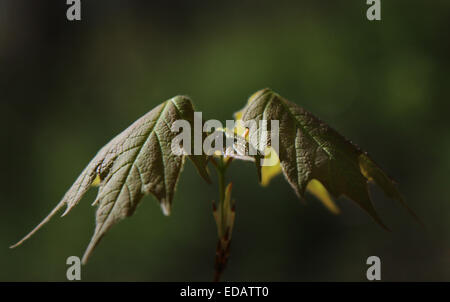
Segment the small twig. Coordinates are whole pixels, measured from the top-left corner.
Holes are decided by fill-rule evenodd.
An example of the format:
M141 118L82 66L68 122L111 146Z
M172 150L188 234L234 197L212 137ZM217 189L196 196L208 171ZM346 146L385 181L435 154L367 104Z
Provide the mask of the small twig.
M226 186L225 179L226 170L228 167L231 160L229 159L225 161L224 157L220 156L217 162L214 159L216 171L218 176L219 192L219 200L217 206L213 201L213 215L216 222L219 238L216 249L215 260L215 266L214 264L215 271L213 280L217 283L220 279L228 261L230 252L231 234L233 228L235 212L234 201L231 200L232 183Z

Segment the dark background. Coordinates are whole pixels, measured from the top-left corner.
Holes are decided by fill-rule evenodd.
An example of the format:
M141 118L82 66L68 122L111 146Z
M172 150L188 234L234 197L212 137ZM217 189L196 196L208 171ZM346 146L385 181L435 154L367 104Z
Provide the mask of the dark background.
M230 261L223 280L245 281L365 281L366 257L377 254L382 260L382 281L450 281L450 219L449 186L450 158L449 105L450 1L382 1L382 22L369 22L366 18L366 0L348 1L82 1L82 21L67 22L65 1L0 1L0 121L2 170L0 184L0 281L65 281L66 257L73 255L81 256L94 230L94 208L90 207L96 193L94 188L65 219L56 218L20 248L9 251L8 246L18 240L44 217L59 200L97 150L139 117L163 101L177 94L188 94L206 119L231 119L233 112L241 108L252 93L261 88L269 87L317 115L367 151L398 182L406 199L428 227L424 230L397 204L386 198L377 187L372 190L374 205L393 232L385 232L349 200L338 199L343 214L334 217L312 196L306 205L302 205L281 175L266 188L258 186L253 165L235 161L228 176L234 182L233 193L237 203L237 213ZM82 271L83 281L207 281L212 279L216 237L216 230L211 210L211 199L217 199L217 182L207 187L191 165L187 163L176 193L172 215L164 218L155 199L149 196L145 197L134 215L111 229Z

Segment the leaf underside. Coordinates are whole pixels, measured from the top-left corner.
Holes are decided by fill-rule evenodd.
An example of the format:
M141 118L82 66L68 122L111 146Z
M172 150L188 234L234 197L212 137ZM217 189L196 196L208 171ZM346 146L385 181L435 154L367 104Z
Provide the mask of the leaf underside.
M116 223L126 217L132 215L142 197L147 194L152 194L157 198L165 215L169 215L176 185L184 163L185 155L176 155L171 152L171 140L178 134L171 131L171 126L174 121L181 119L186 120L192 124L194 119L194 111L191 100L184 96L176 96L158 106L139 119L117 136L101 149L84 170L60 202L44 220L24 238L12 247L17 246L30 237L64 206L67 208L62 216L66 215L81 199L95 181L99 179L99 187L98 194L93 204L97 205L95 232L87 248L82 260L85 264L93 250L108 230ZM209 175L206 169L207 157L202 155L191 155L190 158L203 178L210 183Z
M313 180L318 180L335 198L343 195L354 201L363 209L378 223L384 228L388 229L381 220L373 206L368 191L368 181L372 181L382 188L386 195L397 200L418 220L417 216L409 209L398 190L394 181L389 178L374 162L369 156L326 124L301 107L283 98L269 89L264 89L252 95L241 116L243 121L255 120L259 126L259 120L279 120L279 150L278 154L282 169L287 180L299 198L303 198L308 184ZM270 146L270 136L266 142Z

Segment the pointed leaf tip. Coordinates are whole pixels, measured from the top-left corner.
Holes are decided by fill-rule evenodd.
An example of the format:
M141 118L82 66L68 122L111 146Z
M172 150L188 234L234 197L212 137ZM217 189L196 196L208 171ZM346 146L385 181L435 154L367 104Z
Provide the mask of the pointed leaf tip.
M160 206L161 206L162 211L165 216L170 216L171 212L171 207L170 203L165 202L161 202Z
M398 201L419 224L424 228L426 228L424 224L418 216L408 205L397 188L397 184L373 161L366 153L362 153L359 157L358 160L361 173L367 180L375 183L382 189L386 196L387 196Z
M306 190L314 196L332 213L336 215L340 214L340 210L329 193L320 181L316 180L317 179L312 179L308 184Z

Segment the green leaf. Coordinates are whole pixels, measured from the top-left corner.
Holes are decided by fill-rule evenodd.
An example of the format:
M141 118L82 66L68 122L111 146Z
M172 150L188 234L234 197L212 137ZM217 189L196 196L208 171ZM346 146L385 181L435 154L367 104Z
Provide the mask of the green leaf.
M85 263L100 240L113 225L125 217L132 215L142 197L147 194L151 193L157 198L165 215L169 215L176 185L184 163L184 155L178 156L171 152L172 139L178 134L171 131L172 123L180 119L188 120L193 126L194 116L194 111L191 100L184 96L176 96L158 106L139 119L103 147L88 165L52 212L33 230L13 247L17 246L30 237L63 207L67 206L63 216L67 214L81 199L91 186L99 181L99 189L97 197L93 204L98 205L96 216L96 226L94 234L83 258L83 263ZM189 156L201 175L206 181L210 182L209 175L206 169L207 159L205 155Z
M369 213L371 217L383 227L387 229L373 207L368 191L368 181L375 181L384 191L390 197L399 201L403 206L407 207L394 182L371 160L369 156L326 124L301 107L283 98L269 89L264 89L252 95L242 114L242 121L255 120L259 125L259 120L279 120L279 157L283 172L287 180L298 196L302 198L309 183L313 180L318 180L335 198L344 195L354 201L363 209ZM410 213L417 217L408 207ZM266 143L270 146L270 138Z

